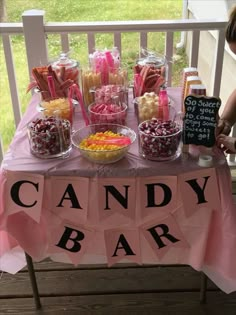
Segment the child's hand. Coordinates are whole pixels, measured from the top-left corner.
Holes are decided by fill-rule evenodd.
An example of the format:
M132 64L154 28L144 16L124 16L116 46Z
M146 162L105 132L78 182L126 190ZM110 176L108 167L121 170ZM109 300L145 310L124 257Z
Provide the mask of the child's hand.
M224 135L226 134L221 134L217 137L216 142L217 146L222 150L229 154L236 153L236 138L229 136Z

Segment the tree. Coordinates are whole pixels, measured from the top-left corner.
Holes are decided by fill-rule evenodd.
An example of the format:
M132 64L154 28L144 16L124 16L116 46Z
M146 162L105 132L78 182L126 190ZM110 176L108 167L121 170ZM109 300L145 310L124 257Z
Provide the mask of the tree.
M6 22L7 20L6 4L6 0L0 0L0 22Z

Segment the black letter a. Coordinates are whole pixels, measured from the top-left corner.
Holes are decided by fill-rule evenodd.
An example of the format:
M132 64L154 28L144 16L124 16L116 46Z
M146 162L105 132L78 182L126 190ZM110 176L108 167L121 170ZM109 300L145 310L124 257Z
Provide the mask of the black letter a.
M117 256L119 256L116 253L118 249L122 249L123 248L125 250L126 254L125 253L126 257L128 255L135 255L132 250L123 234L121 234L118 241L116 248L112 256L112 257ZM122 246L119 247L119 243L121 243Z

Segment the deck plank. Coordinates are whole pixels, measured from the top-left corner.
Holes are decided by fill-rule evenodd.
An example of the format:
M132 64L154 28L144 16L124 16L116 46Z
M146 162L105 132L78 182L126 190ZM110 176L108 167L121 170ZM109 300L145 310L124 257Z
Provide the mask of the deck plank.
M41 296L60 295L97 294L114 293L112 294L142 292L176 291L180 290L187 291L197 291L200 287L200 274L189 267L157 267L155 268L152 267L148 268L125 268L80 270L70 270L42 271L36 273L37 280L39 291ZM21 294L22 297L28 297L32 295L28 272L21 272L15 275L6 274L1 278L0 296L5 297L14 297ZM209 279L209 284L208 288L212 290L217 290L217 288Z
M35 271L50 270L75 270L80 269L80 270L84 269L88 270L95 269L108 269L108 268L107 264L82 264L75 267L72 263L67 263L55 262L48 258L44 260L39 262L34 262L34 267ZM109 268L109 269L132 268L155 268L163 266L170 266L183 268L181 267L185 266L184 267L189 265L182 265L178 264L174 265L175 264L167 265L168 264L162 265L156 265L152 264L139 266L137 264L133 263L118 263L110 267ZM27 272L27 266L22 270Z
M4 299L0 300L0 314L21 315L59 315L63 314L74 315L89 315L93 314L100 315L119 315L117 314L128 315L132 314L139 315L220 315L224 314L229 315L236 315L236 294L227 295L219 291L217 292L208 292L208 303L202 306L199 302L199 294L194 292L155 293L104 295L80 296L48 297L42 299L43 309L37 312L34 307L33 300L29 298L17 299Z

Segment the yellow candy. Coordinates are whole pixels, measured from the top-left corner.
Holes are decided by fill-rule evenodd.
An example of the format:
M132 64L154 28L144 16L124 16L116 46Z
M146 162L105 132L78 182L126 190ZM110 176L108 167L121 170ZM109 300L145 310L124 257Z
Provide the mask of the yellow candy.
M112 137L113 138L120 137L120 135L111 131L107 131L103 132L98 132L94 134L92 134L88 137L82 140L79 147L82 149L88 149L94 151L110 151L118 149L120 149L120 146L112 144L91 144L87 141L90 140L105 140L107 136L108 137ZM100 152L99 154L101 154Z

